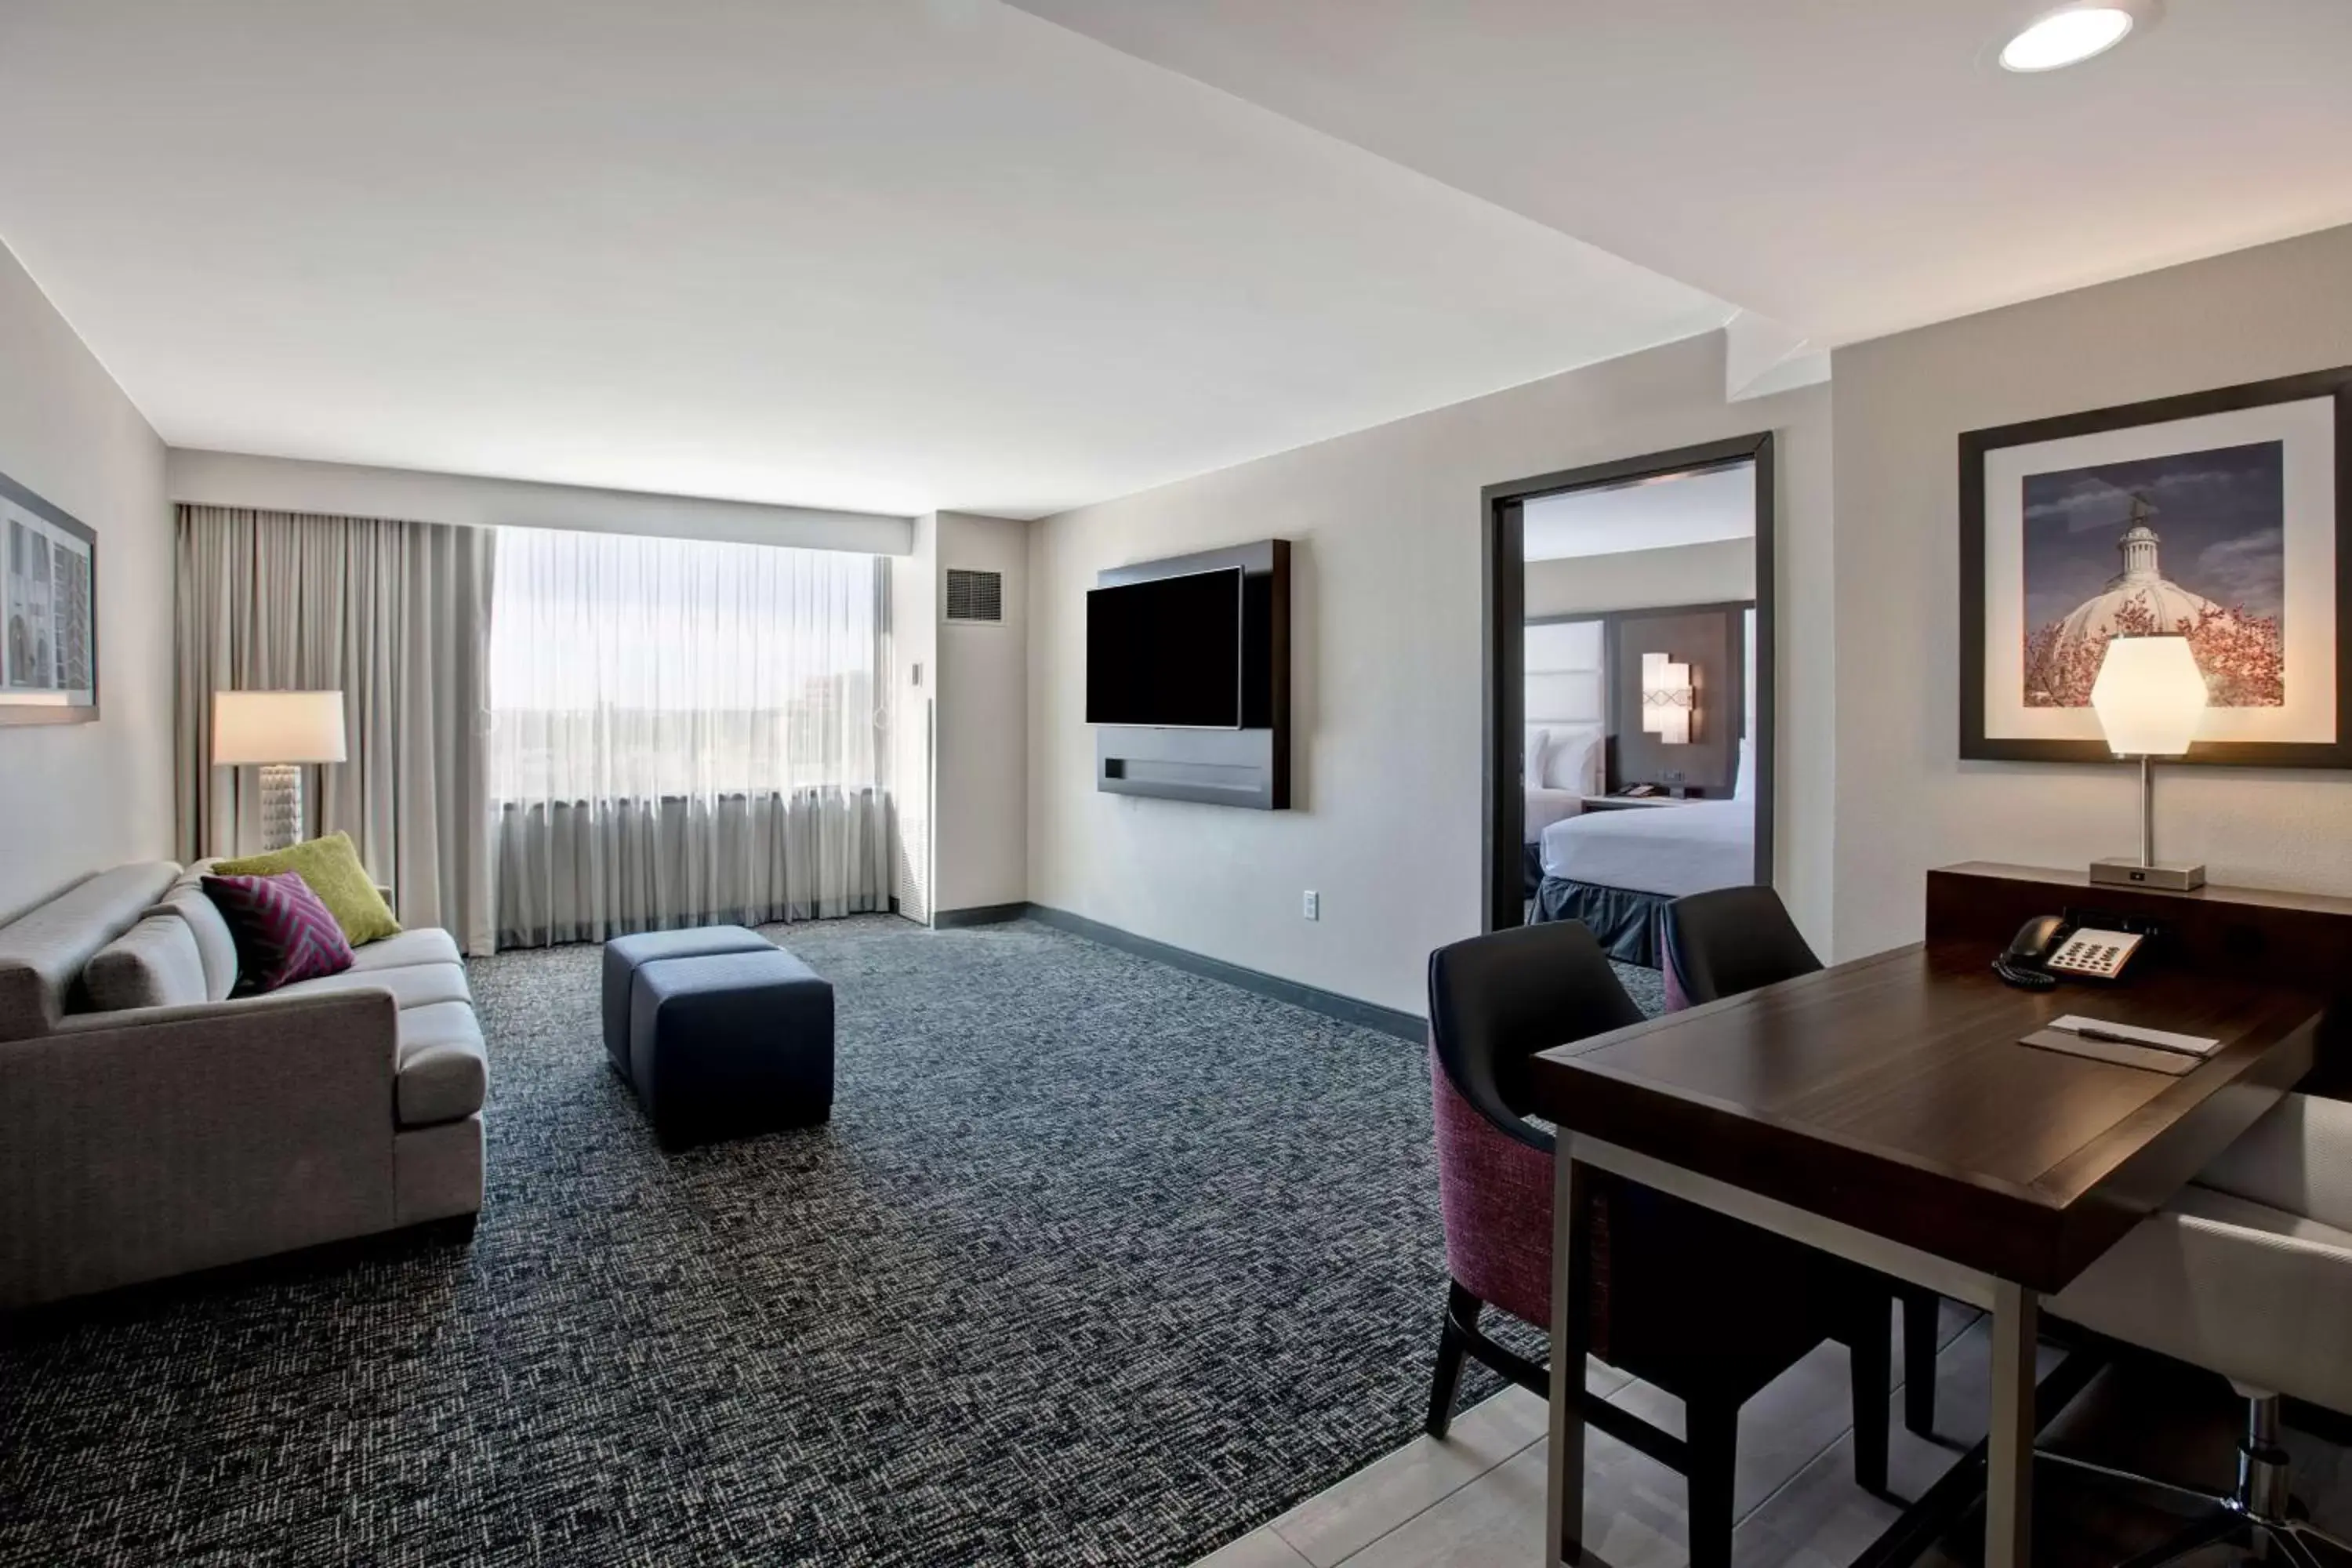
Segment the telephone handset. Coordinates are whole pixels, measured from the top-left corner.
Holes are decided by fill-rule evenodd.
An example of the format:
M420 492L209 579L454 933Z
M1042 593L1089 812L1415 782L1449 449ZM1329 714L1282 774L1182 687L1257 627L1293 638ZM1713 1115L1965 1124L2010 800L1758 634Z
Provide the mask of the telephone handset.
M2105 981L2119 980L2132 957L2152 932L2106 929L2080 924L2065 914L2035 916L2022 926L2003 953L1993 962L1994 972L2007 984L2023 989L2043 991L2053 988L2058 976Z

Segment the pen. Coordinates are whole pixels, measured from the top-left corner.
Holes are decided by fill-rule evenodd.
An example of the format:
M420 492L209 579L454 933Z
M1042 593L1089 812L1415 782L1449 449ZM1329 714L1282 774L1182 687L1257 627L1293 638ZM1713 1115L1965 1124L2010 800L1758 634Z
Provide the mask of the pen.
M2148 1047L2153 1043L2137 1037L2091 1027L2077 1026L2068 1026L2066 1030L2082 1038L2106 1043L2126 1044Z
M2169 1045L2160 1042L2088 1026L2066 1026L2066 1032L2074 1033L2080 1038L2105 1043L2125 1044L2149 1049L2171 1051L2177 1054L2202 1057L2207 1054L2204 1050Z

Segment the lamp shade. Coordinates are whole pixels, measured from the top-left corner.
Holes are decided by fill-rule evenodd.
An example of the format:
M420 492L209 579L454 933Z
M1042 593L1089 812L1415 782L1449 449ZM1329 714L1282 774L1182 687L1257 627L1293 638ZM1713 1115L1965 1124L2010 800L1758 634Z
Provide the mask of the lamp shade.
M216 691L214 698L213 759L215 765L340 763L347 759L342 695L340 691Z
M2176 756L2186 752L2194 740L2208 704L2209 692L2187 639L2179 636L2118 637L2109 641L2090 699L2109 746L2117 756Z

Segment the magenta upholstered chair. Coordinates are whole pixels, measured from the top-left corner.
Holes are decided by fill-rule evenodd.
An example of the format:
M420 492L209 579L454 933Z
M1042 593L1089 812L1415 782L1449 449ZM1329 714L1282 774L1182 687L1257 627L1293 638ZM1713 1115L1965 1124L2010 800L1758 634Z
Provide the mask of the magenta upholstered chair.
M1698 1005L1821 970L1823 966L1799 931L1775 890L1762 885L1714 889L1679 899L1667 905L1661 917L1661 947L1667 1009ZM1939 1308L1937 1296L1925 1289L1889 1280L1886 1288L1902 1301L1906 1369L1905 1419L1906 1427L1919 1436L1932 1436L1935 1406L1935 1366Z
M1873 1489L1885 1489L1889 1380L1886 1294L1847 1265L1710 1211L1597 1171L1589 1173L1592 1354L1684 1401L1685 1433L1677 1437L1607 1402L1586 1397L1587 1420L1687 1477L1693 1568L1727 1568L1738 1411L1747 1399L1826 1338L1841 1338L1853 1349L1856 1478ZM1500 931L1433 952L1429 981L1434 1123L1450 1283L1426 1425L1432 1436L1445 1436L1466 1357L1549 1398L1549 1373L1482 1332L1480 1317L1491 1306L1539 1329L1549 1329L1554 1137L1517 1111L1528 1058L1539 1050L1642 1021L1642 1017L1584 925L1566 921Z

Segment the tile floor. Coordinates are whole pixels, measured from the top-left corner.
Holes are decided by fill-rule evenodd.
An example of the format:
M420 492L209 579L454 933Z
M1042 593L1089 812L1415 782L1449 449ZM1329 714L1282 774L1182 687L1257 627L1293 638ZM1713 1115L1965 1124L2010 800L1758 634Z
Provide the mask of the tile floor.
M1421 1437L1194 1564L1194 1568L1516 1568L1540 1563L1547 1445L1542 1402L1512 1388L1458 1416L1446 1442ZM1843 1348L1825 1344L1749 1402L1741 1415L1734 1556L1738 1568L1833 1568L1853 1562L1899 1514L1901 1503L1865 1492L1852 1480L1849 1385ZM1682 1479L1599 1432L1588 1430L1588 1543L1613 1568L1678 1568L1686 1559ZM1919 1497L1983 1431L1989 1344L1988 1326L1972 1311L1948 1304L1937 1365L1937 1440L1920 1439L1903 1428L1896 1391L1889 1486L1898 1500ZM2152 1395L2167 1410L2197 1405L2201 1436L2170 1444L2171 1473L2223 1485L2228 1478L2227 1390L2198 1384ZM2343 1448L2294 1433L2298 1489L2321 1523L2342 1531L2352 1510L2352 1468ZM1593 1391L1671 1429L1679 1428L1679 1405L1657 1390L1594 1363L1587 1372ZM2128 1526L2109 1530L2085 1559L2113 1563L2165 1530L2165 1516L2126 1502ZM2077 1503L2066 1486L2036 1480L2045 1511L2117 1511L2117 1504ZM1927 1563L1971 1560L1963 1543L1952 1558L1931 1551ZM1955 1539L1981 1529L1972 1517ZM2058 1358L2045 1347L2044 1371Z

